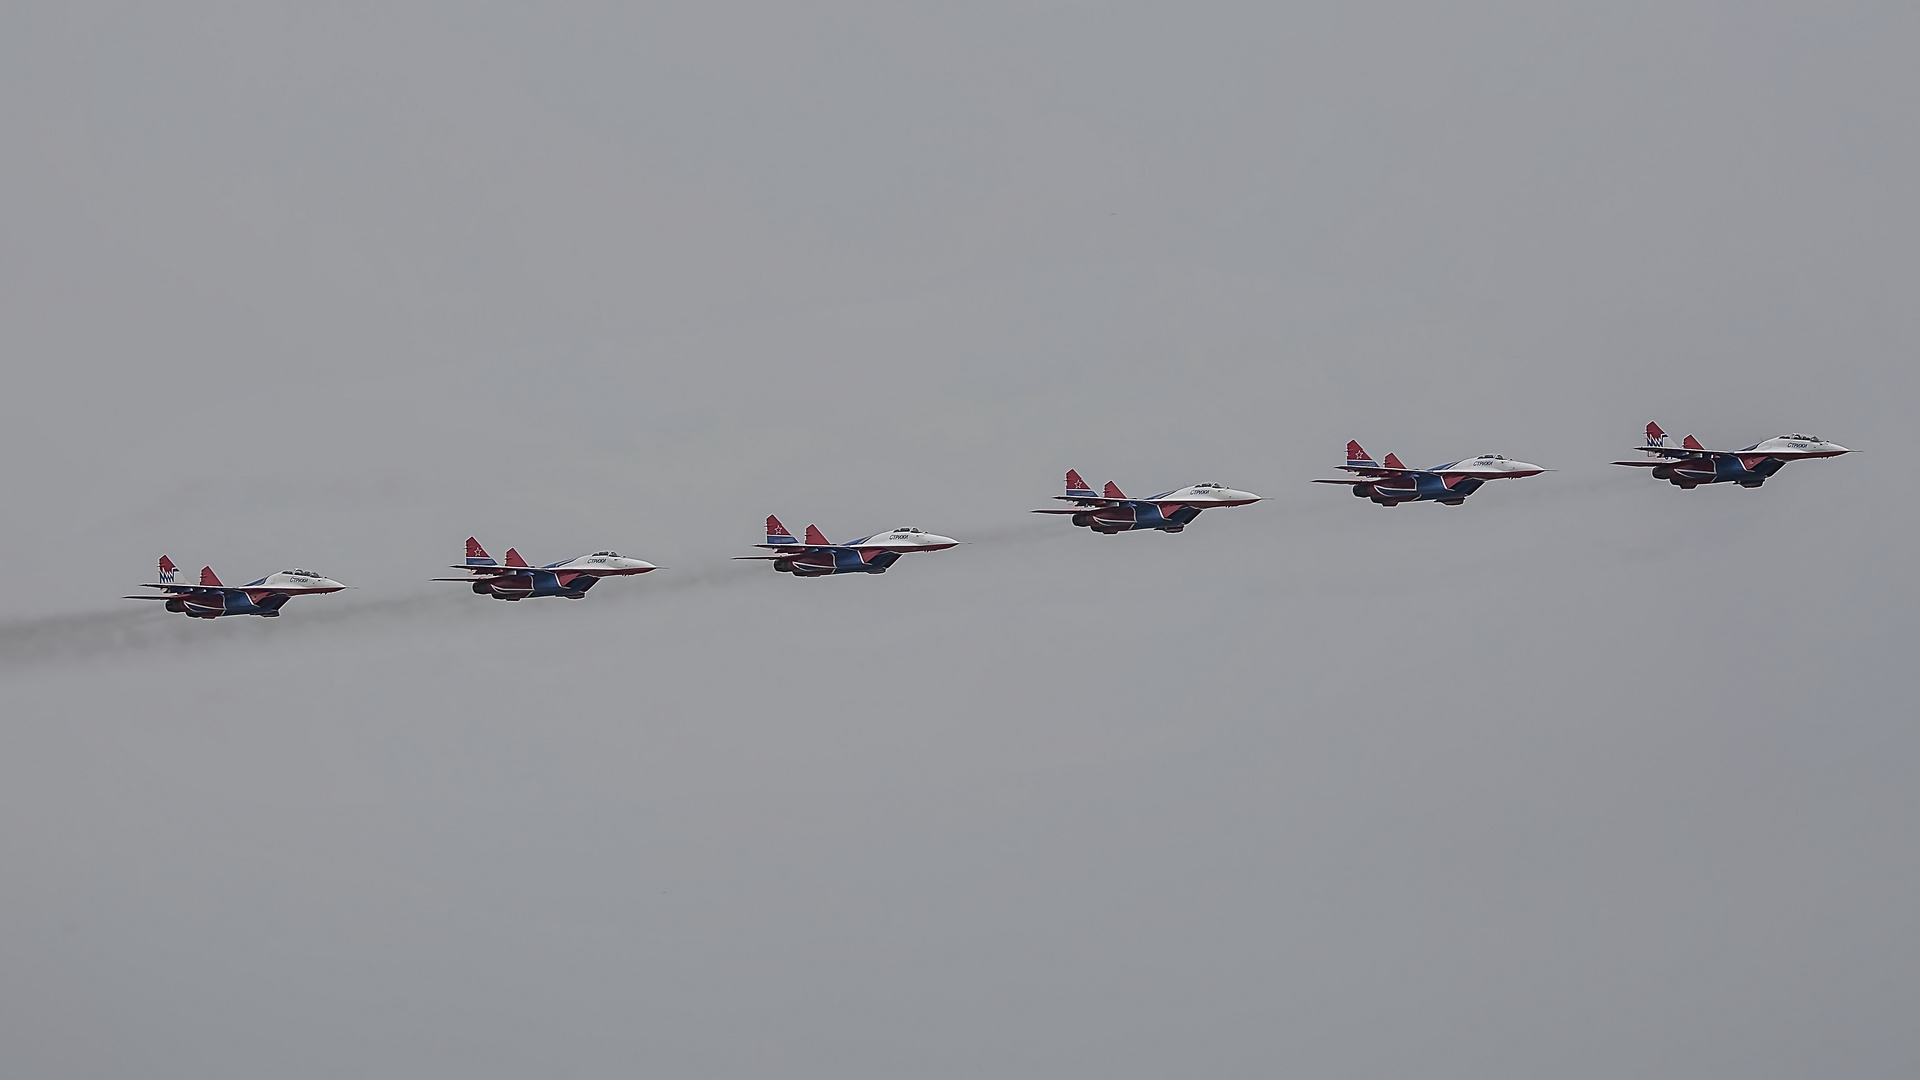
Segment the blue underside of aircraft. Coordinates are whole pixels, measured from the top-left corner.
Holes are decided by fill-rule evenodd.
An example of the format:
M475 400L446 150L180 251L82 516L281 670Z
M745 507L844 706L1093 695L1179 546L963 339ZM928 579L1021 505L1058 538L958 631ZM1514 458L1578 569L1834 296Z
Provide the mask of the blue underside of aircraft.
M211 618L232 615L254 615L275 618L290 597L283 594L270 595L255 603L244 592L230 592L210 590L197 590L168 598L165 603L166 610L196 617Z
M863 559L858 551L847 549L815 549L795 554L792 560L783 558L775 561L774 569L802 576L825 576L848 573L882 573L900 558L901 553L896 551L875 551Z
M1109 533L1142 530L1179 531L1200 515L1202 508L1189 505L1180 505L1169 514L1163 514L1159 504L1143 502L1098 508L1089 508L1085 514L1075 514L1072 519L1074 524Z
M1424 472L1400 476L1370 484L1357 484L1352 488L1354 496L1392 502L1413 501L1459 502L1485 485L1485 480L1475 477L1462 477L1449 488L1437 473Z
M584 574L573 575L564 585L556 573L542 569L531 569L524 573L518 573L514 576L473 583L473 591L478 594L491 594L501 598L534 598L555 596L581 598L600 579L592 575Z
M1678 458L1670 465L1661 465L1651 470L1654 477L1682 487L1730 482L1749 487L1759 487L1787 463L1779 458L1765 457L1749 469L1738 455L1725 454L1704 458Z

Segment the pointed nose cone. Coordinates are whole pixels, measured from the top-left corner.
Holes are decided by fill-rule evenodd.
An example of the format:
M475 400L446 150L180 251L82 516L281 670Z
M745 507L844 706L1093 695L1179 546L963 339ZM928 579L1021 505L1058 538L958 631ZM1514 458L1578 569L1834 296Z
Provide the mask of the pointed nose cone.
M943 550L957 545L962 542L952 538L936 534L924 533L921 542L922 546L930 550Z
M1523 477L1537 475L1549 470L1541 466L1521 461L1514 460L1508 463L1508 470L1514 477Z
M1834 456L1855 452L1857 452L1851 449L1832 442L1824 443L1824 448Z
M321 578L316 587L334 589L346 589L350 587L338 581L330 578Z

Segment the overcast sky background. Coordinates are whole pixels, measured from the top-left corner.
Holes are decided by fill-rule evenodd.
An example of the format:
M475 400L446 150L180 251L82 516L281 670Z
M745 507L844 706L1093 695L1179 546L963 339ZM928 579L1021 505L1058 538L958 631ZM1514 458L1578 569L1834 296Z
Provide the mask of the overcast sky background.
M1099 4L9 5L0 10L0 452L9 466L0 514L0 1072L16 1077L1912 1076L1920 1072L1920 764L1911 475L1920 328L1920 10L1909 4ZM1609 465L1651 419L1720 447L1806 430L1867 452L1788 468L1762 488L1681 491ZM569 602L497 603L430 582L470 535L545 562L608 546L670 567ZM1095 536L1034 515L1070 467L1138 494L1216 480L1270 497L1173 535ZM1497 451L1559 471L1488 487L1463 507L1376 507L1321 486L1349 438L1420 465ZM841 539L905 523L977 542L869 577L800 581L742 562L769 512ZM234 581L309 566L358 591L293 601L282 619L196 622L120 600L163 553Z

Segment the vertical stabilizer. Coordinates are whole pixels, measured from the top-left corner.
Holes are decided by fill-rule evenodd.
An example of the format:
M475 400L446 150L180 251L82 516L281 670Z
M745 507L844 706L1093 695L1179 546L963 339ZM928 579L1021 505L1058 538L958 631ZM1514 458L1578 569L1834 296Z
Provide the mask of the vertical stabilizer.
M498 564L483 548L474 537L469 537L466 542L466 552L465 565L470 566L497 566Z
M159 581L163 583L170 583L174 581L177 573L177 566L171 561L169 557L164 554L158 560Z
M1066 494L1070 496L1093 497L1095 493L1076 471L1070 469L1066 475Z
M200 577L200 585L210 587L222 587L222 584L213 571L210 566L203 566Z
M785 526L774 516L770 515L766 520L767 545L781 545L796 544L797 540Z
M1383 463L1385 468L1397 470L1406 470L1406 466L1399 460L1395 454L1390 452L1385 458Z
M1699 451L1706 450L1703 446L1693 435L1689 434L1683 438L1682 444L1685 449Z
M526 568L530 566L523 557L513 548L509 548L504 558L504 565L508 567L517 568Z
M810 524L805 531L805 539L807 544L813 546L827 547L832 545L815 525Z
M1113 481L1109 481L1105 484L1104 493L1104 497L1116 500L1123 500L1127 498Z
M1350 440L1346 447L1347 467L1376 467L1377 464L1357 441Z
M1666 446L1666 433L1654 422L1649 422L1645 430L1647 446Z

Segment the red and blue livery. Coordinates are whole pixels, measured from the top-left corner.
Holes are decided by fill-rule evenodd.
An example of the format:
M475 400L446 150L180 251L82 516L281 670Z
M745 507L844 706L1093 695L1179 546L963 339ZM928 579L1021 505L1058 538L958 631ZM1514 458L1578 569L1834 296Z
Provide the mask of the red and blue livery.
M1315 479L1315 483L1349 485L1352 495L1389 507L1406 502L1426 501L1458 506L1490 480L1537 476L1548 469L1497 454L1485 454L1425 469L1408 468L1391 452L1380 463L1373 460L1357 441L1348 441L1346 463L1340 468L1353 475L1341 478Z
M472 536L466 540L466 558L463 564L450 567L468 571L467 577L431 579L437 581L457 581L469 583L474 593L508 601L554 596L581 600L601 578L642 574L657 569L656 565L607 550L543 566L531 566L515 549L509 548L502 561L495 561Z
M818 577L855 573L882 574L905 553L945 550L958 545L961 541L909 527L903 527L840 544L831 543L815 525L806 526L803 540L796 539L775 515L766 518L766 543L756 546L770 550L773 554L735 557L744 560L771 560L774 570L800 577Z
M1835 457L1855 451L1818 437L1801 434L1780 435L1735 451L1708 450L1691 434L1684 436L1680 446L1668 445L1666 433L1652 421L1645 428L1644 458L1612 462L1616 465L1649 469L1652 476L1686 490L1705 484L1734 483L1744 488L1759 488L1790 461Z
M275 619L292 596L338 592L347 588L344 584L308 570L294 569L278 572L241 586L225 586L209 566L203 568L197 585L176 581L178 567L164 554L158 561L159 581L140 585L160 592L124 597L131 599L163 601L165 610L196 618L211 619L224 616L249 615Z
M1181 532L1206 509L1247 505L1261 500L1260 496L1216 483L1200 483L1142 499L1129 498L1111 481L1097 494L1074 469L1066 473L1066 493L1053 498L1070 503L1068 507L1035 509L1034 513L1069 516L1073 525L1108 535L1131 531L1149 530L1172 534Z

